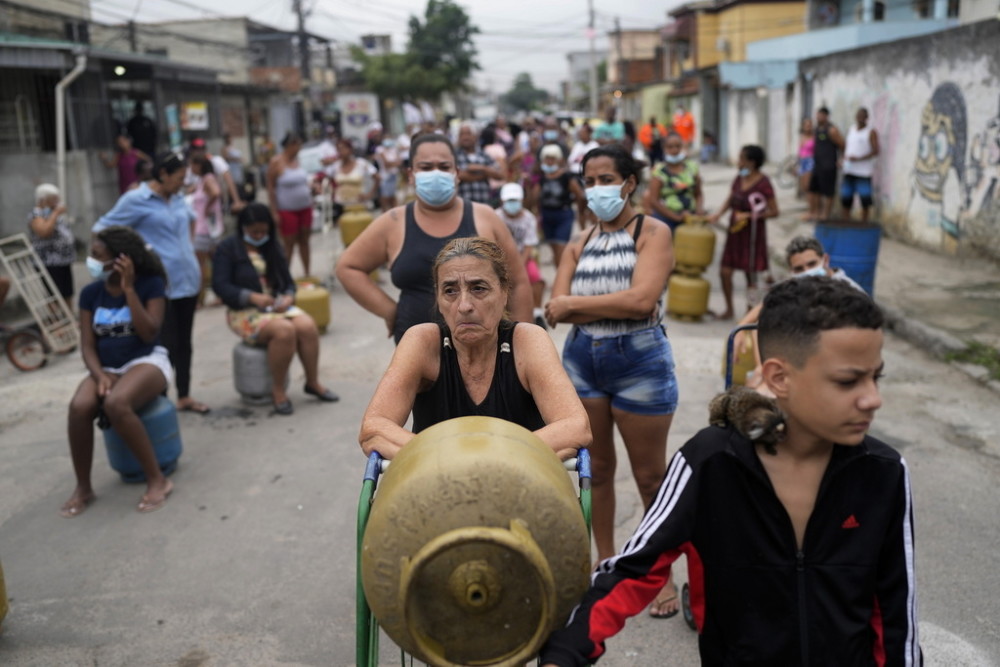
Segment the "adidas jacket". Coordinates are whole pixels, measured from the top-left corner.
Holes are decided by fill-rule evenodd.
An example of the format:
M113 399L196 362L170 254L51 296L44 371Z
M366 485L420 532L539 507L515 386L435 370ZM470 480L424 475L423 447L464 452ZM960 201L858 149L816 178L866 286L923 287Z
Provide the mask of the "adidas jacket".
M731 429L710 427L697 434L673 458L655 500L621 553L599 564L590 589L565 626L553 635L542 650L542 662L568 667L590 664L605 652L605 640L619 632L627 618L642 612L665 584L671 563L684 553L688 558L692 608L700 631L699 646L703 666L911 666L923 664L918 642L911 496L906 463L893 448L869 436L858 446L835 446L799 551L790 518L778 499L751 443Z

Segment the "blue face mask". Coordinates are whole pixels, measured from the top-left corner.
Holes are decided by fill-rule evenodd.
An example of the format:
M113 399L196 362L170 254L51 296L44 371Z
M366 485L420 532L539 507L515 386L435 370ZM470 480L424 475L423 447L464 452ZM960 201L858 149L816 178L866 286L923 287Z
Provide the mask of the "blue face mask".
M260 247L269 241L269 235L265 235L259 239L255 239L245 232L243 235L243 239L246 243L255 247Z
M522 202L518 200L507 200L509 201L504 201L502 205L505 212L509 215L513 217L518 215L522 211L523 207Z
M559 169L559 165L551 165L543 163L539 166L544 173L549 174L555 173Z
M815 267L794 275L795 278L804 278L812 276L817 277L822 277L827 275L825 266L821 264Z
M456 188L455 175L451 173L437 170L421 171L415 174L415 188L417 197L430 206L441 206L447 203L455 196Z
M105 263L91 256L86 257L86 266L90 274L95 280L106 281L110 275L112 271L105 269Z
M751 171L749 168L746 167L739 169L738 175L742 177L746 177L750 175Z
M559 130L543 130L543 139L546 141L556 141L559 137Z
M668 154L664 156L665 161L670 164L677 164L683 162L686 158L686 153L680 152L679 154L673 155Z
M614 220L621 212L625 204L625 200L622 196L622 185L600 185L585 189L588 206L601 221L606 222Z

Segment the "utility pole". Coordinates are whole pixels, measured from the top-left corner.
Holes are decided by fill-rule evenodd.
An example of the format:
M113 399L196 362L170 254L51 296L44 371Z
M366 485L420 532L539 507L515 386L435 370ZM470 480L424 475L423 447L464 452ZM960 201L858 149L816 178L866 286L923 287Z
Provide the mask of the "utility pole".
M130 51L134 53L138 51L137 50L136 25L134 20L130 20L127 25L128 39L130 47Z
M310 82L311 76L309 42L305 27L305 15L302 0L292 0L292 6L297 18L301 79L302 102L301 107L301 130L308 140L308 126L311 120L311 89Z
M588 0L589 14L589 26L588 30L589 40L590 62L589 75L590 109L590 117L594 118L598 117L598 88L597 65L595 46L595 38L596 38L593 0Z

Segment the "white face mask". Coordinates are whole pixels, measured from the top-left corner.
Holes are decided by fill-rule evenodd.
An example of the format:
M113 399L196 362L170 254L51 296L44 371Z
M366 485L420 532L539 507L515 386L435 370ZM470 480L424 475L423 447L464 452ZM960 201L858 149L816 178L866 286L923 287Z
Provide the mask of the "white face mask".
M812 268L797 274L793 274L795 278L803 278L813 276L822 277L827 275L826 268L822 263Z

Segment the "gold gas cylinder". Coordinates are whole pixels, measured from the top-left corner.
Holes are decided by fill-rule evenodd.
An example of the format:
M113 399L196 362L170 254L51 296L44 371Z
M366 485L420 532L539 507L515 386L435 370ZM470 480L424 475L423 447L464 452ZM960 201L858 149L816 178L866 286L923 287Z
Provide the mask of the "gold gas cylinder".
M707 224L704 216L686 216L684 224L680 225L674 231L673 245L676 262L675 272L691 276L696 276L703 272L713 261L716 236Z
M749 348L742 354L738 348L734 350L734 360L732 372L732 385L744 385L746 382L746 377L747 373L754 370L756 366L756 355L754 349L754 339L751 331L745 331L744 335L749 337ZM727 352L724 345L722 361L722 372L724 378L726 371Z
M700 277L691 277L674 273L670 278L668 285L668 294L667 309L670 314L683 318L697 319L704 315L708 309L710 285L708 281Z
M588 533L571 478L551 449L529 431L511 422L487 417L461 417L437 424L421 432L396 455L379 484L362 543L361 573L365 596L382 629L404 650L435 667L459 665L522 665L535 655L550 632L562 625L589 585L590 553Z
M310 315L315 322L318 329L322 332L326 331L331 319L330 302L330 292L322 286L318 280L310 280L310 276L296 281L298 287L295 297L295 305Z
M363 204L352 204L345 207L345 211L341 216L338 222L340 229L342 241L345 247L355 240L373 220L373 216Z

